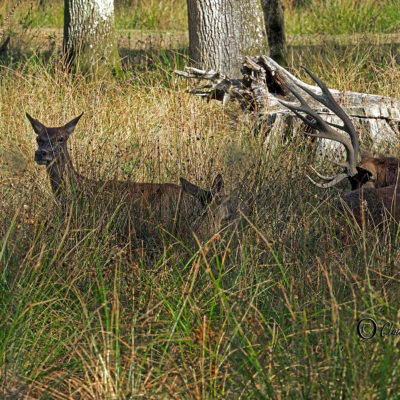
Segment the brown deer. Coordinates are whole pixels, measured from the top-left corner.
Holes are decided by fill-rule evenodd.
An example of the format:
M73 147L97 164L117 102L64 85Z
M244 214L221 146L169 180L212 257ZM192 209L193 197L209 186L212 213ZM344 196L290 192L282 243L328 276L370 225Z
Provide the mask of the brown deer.
M228 222L236 216L231 204L231 197L225 194L224 181L219 173L214 180L211 190L205 190L181 178L181 186L170 183L159 184L112 180L103 182L89 179L79 174L73 166L67 147L67 140L74 130L83 113L63 126L59 127L47 127L26 113L27 117L37 135L36 140L39 148L35 151L35 161L40 165L46 166L52 189L57 199L64 203L71 193L80 196L84 195L97 196L104 198L116 196L129 206L129 211L135 217L144 211L158 224L162 223L166 228L177 227L178 221L190 227L197 221L207 217L214 230L219 230L223 223Z
M309 177L309 179L316 185L323 188L331 187L346 178L350 181L352 191L341 196L346 208L350 209L359 224L362 218L364 205L366 204L374 221L380 223L385 210L390 212L399 222L400 208L400 189L398 184L400 159L391 157L383 157L375 158L360 148L356 130L350 118L334 99L326 85L306 68L303 67L307 74L317 83L321 90L322 94L317 94L301 84L297 85L314 99L326 107L342 120L343 125L339 125L325 121L318 113L309 106L301 95L292 87L287 85L288 89L300 102L300 106L281 101L282 104L294 112L300 119L318 133L305 133L309 136L333 140L344 145L346 152L346 159L344 163L331 162L336 165L344 168L344 172L330 177L322 175L312 168L318 177L326 183L319 184ZM358 154L361 154L361 162L357 163ZM348 136L341 133L336 129L346 132Z

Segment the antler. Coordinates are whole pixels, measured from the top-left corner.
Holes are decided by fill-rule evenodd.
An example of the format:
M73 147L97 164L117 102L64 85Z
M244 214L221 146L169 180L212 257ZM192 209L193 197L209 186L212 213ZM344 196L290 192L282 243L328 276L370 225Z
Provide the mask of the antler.
M315 93L303 84L295 83L310 96L329 109L343 121L343 125L339 125L325 121L320 115L307 104L303 97L290 86L285 85L300 102L300 106L296 106L286 102L279 101L285 106L295 113L304 122L319 133L305 133L309 136L328 139L336 141L344 145L346 150L346 163L340 163L329 161L334 164L345 168L345 172L332 177L323 176L313 169L316 173L318 177L328 182L321 184L315 182L309 177L312 182L319 187L326 188L333 186L345 178L353 176L357 174L357 157L360 150L357 134L353 124L348 116L335 100L326 85L305 67L303 66L304 71L318 84L322 92L320 95ZM332 128L336 128L347 133L349 138ZM310 119L300 113L305 113Z

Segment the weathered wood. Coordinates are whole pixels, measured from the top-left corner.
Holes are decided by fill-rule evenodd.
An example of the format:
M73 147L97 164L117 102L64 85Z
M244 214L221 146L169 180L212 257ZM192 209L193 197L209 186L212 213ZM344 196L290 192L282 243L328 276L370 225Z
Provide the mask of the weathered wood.
M225 102L237 99L243 108L255 114L258 120L257 129L266 135L267 141L275 134L290 130L295 135L299 130L304 129L304 125L285 107L281 104L280 100L298 102L286 87L286 85L297 87L297 82L318 94L321 90L316 86L306 84L297 78L267 56L246 57L242 70L242 79L231 79L227 76L214 71L206 71L187 67L185 71L174 71L177 75L192 79L209 81L207 85L188 91L196 95ZM368 132L367 137L362 136L361 141L368 141L376 148L389 148L399 141L400 133L400 100L378 95L330 89L335 99L352 119L356 127L360 132ZM340 123L339 119L329 110L302 91L305 99L319 114L324 115L329 122ZM320 149L323 153L327 149L338 148L338 144L325 140L320 142Z

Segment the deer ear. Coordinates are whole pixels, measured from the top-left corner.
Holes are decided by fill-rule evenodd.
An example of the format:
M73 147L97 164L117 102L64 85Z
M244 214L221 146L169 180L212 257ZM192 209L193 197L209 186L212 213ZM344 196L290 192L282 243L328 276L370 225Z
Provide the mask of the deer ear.
M64 127L67 131L68 135L72 134L80 118L82 117L83 113L83 111L80 115L69 122L65 125L64 126Z
M213 197L217 194L225 192L224 191L224 181L221 174L218 174L214 180L211 189L211 193Z
M211 202L212 198L212 194L208 191L203 189L181 177L180 182L183 192L185 192L195 197L200 201L203 206L205 206Z
M46 127L37 120L32 117L27 113L26 114L26 115L30 122L33 128L33 129L38 136L40 134L46 131Z

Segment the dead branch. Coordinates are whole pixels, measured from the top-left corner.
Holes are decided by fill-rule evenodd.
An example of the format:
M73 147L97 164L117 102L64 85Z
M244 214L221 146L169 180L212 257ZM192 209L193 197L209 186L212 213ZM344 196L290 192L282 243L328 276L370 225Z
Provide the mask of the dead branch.
M189 93L199 96L220 101L225 104L229 101L235 100L239 102L242 108L254 113L258 121L258 125L262 127L263 133L268 134L280 129L284 126L288 126L295 130L299 130L299 125L294 124L292 116L286 107L282 105L280 101L293 102L297 101L286 86L297 87L298 83L313 92L320 93L320 88L304 83L269 57L263 55L255 57L247 57L243 63L241 79L234 79L213 70L207 71L188 67L183 71L175 71L176 75L191 79L208 81L205 85L189 90ZM375 144L384 141L390 144L400 136L400 103L398 99L378 95L330 89L335 99L353 120L355 125L369 128L371 142ZM310 96L304 92L304 97L317 113L325 116L329 121L334 122L336 117L331 111L317 102Z

